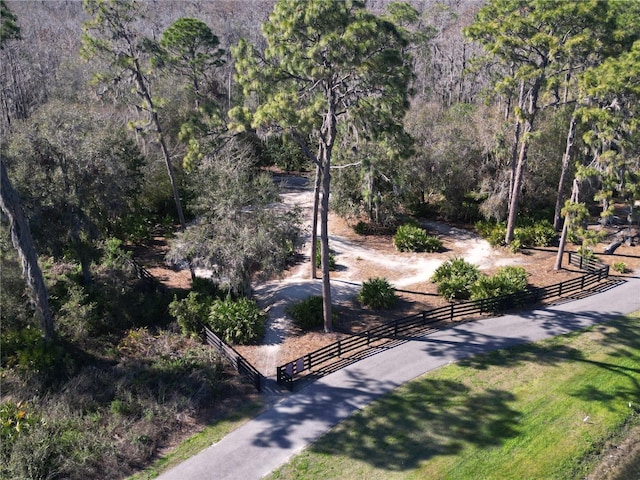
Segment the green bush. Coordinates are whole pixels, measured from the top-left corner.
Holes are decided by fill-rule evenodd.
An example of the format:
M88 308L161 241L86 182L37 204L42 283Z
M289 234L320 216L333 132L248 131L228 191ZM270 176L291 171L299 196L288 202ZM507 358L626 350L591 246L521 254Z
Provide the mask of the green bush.
M509 294L519 293L525 291L527 286L527 273L524 268L517 266L506 266L500 268L493 276L480 276L470 288L471 296L472 300L497 297Z
M359 235L393 235L396 231L396 226L394 223L390 224L382 224L360 221L353 226L353 231Z
M480 274L478 267L465 261L463 258L456 257L443 263L436 270L431 278L432 282L437 284L438 293L449 300L458 299L468 299L470 296L470 286L479 278Z
M410 224L404 224L398 228L393 240L394 244L398 251L405 252L437 252L442 250L442 243L436 236L429 236L425 230L417 226Z
M370 230L370 227L368 223L361 221L359 221L353 228L354 232L358 234L359 235L368 235Z
M551 223L546 220L535 221L528 219L523 219L518 222L518 226L514 230L514 238L511 245L512 250L517 251L522 248L550 246L557 236L557 235ZM497 223L494 221L477 221L475 226L479 234L489 242L492 247L505 246L506 223Z
M211 297L223 298L223 294L218 284L211 278L195 277L192 282L191 291L195 292Z
M627 266L625 262L614 262L612 265L612 269L617 272L620 273L625 273L629 270L627 270Z
M179 300L175 295L173 300L169 306L169 312L177 321L183 334L189 336L196 336L200 334L201 330L200 323L206 323L212 303L211 299L205 296L195 292L190 292L186 298Z
M0 346L2 365L13 368L25 376L43 381L47 385L62 379L71 374L75 367L73 359L59 339L45 341L39 328L28 326L22 329L6 329L2 331Z
M316 267L321 269L321 244L320 240L317 240L316 245ZM333 272L336 268L335 255L334 253L330 248L329 257L329 270Z
M394 288L389 283L386 279L378 277L374 278L371 278L364 282L363 283L357 298L361 305L376 309L382 310L391 308L396 305L397 301Z
M102 264L108 268L113 268L121 266L126 259L130 259L132 255L131 252L128 252L123 249L123 243L120 239L111 237L104 241Z
M31 413L29 406L25 403L20 402L6 401L0 405L0 451L3 459L7 459L10 454L12 446L21 435L27 435L32 428L39 420L35 414Z
M259 308L255 301L243 297L236 300L229 298L222 300L218 299L214 301L210 309L208 320L209 327L226 342L232 344L249 344L259 339L264 335L266 326L267 315L263 310Z
M475 223L475 226L480 236L487 240L492 247L505 246L506 224L483 220Z
M323 307L323 300L322 296L309 296L309 297L301 301L295 303L287 307L286 313L291 316L296 326L297 326L304 331L312 330L324 326Z
M551 245L556 238L557 234L551 223L547 220L543 220L526 226L518 227L514 229L514 239L519 241L522 248L531 247L542 247Z

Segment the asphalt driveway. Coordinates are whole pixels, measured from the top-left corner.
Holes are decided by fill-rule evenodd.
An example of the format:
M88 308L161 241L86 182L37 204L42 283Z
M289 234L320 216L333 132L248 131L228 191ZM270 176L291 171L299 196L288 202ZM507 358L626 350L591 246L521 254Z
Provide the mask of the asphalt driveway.
M478 354L567 333L610 320L640 309L640 277L626 279L619 284L594 295L548 307L460 324L454 327L414 339L399 346L369 357L321 379L284 398L260 415L229 434L220 441L160 476L161 480L249 480L262 478L357 410L398 386L438 367Z

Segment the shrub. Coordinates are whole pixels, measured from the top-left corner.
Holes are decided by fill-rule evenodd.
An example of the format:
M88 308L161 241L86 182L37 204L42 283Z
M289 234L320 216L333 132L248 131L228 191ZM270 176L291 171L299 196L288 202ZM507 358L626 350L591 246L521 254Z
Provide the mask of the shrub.
M617 272L620 273L625 273L629 270L627 270L627 266L625 262L614 262L612 265L612 269Z
M527 273L524 268L516 266L506 266L500 268L493 276L480 276L470 288L471 296L472 300L497 297L509 294L517 293L525 291L527 286Z
M364 282L363 283L357 298L361 305L376 309L382 310L392 308L397 302L397 298L394 289L386 279L378 277L374 278L371 278Z
M470 286L477 280L480 275L478 267L465 261L463 258L456 257L445 262L437 268L431 279L432 282L437 284L438 293L449 300L456 299L468 299L470 296Z
M218 284L211 278L195 277L192 282L191 291L197 292L210 297L214 297L223 298L222 296L223 294Z
M360 221L353 226L353 231L359 235L393 235L397 229L395 223L387 224L370 223L362 221Z
M370 230L370 225L362 221L359 221L353 228L354 232L358 234L359 235L368 235Z
M29 412L30 408L27 404L20 402L6 401L0 405L0 452L2 452L2 458L6 459L8 458L12 447L20 435L24 435L28 434L31 428L39 421L37 416Z
M557 235L551 223L547 220L543 220L526 226L514 228L514 240L518 240L522 248L531 247L535 246L540 247L549 246L556 239Z
M131 252L128 252L123 249L123 242L119 239L111 237L104 241L102 264L108 268L114 268L123 264L124 260L131 258Z
M243 297L236 300L229 298L222 300L216 299L211 306L208 318L208 322L211 329L226 342L232 344L247 344L257 340L264 335L267 315L263 310L259 308L255 301Z
M287 307L286 313L291 316L295 324L304 331L307 331L324 326L323 307L323 300L322 296L309 296L309 297L301 301L295 303Z
M517 251L523 248L538 246L537 247L549 246L556 239L557 235L551 223L547 220L535 221L528 219L519 220L519 225L514 230L514 238L510 246L512 251ZM477 221L475 226L479 234L489 242L492 247L505 246L506 224L493 221Z
M494 221L477 221L475 226L480 236L487 240L492 247L505 246L506 225L503 223L497 223Z
M442 250L442 243L436 236L429 236L425 230L417 226L410 224L404 224L398 228L393 240L398 251L405 252L436 252Z
M322 262L321 253L321 243L319 238L316 243L316 267L321 269L321 260ZM329 270L333 272L336 268L335 256L334 252L330 248L329 259Z
M195 292L190 292L186 298L179 300L176 295L169 306L169 312L177 321L183 334L189 336L197 336L201 331L200 324L206 322L208 317L212 302L210 298Z

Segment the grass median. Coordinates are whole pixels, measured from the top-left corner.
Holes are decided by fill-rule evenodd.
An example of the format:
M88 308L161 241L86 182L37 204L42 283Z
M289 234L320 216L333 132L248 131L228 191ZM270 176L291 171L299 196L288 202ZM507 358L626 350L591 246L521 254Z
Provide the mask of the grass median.
M272 474L271 479L394 479L558 479L584 478L599 461L598 455L610 439L620 437L629 425L638 424L640 415L640 312L633 315L579 332L527 345L475 357L427 374L387 395L342 423L284 466Z

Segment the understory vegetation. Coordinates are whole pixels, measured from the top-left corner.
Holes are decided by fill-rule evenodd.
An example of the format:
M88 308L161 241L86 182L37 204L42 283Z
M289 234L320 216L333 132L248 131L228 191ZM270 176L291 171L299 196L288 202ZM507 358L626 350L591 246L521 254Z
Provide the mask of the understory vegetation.
M357 298L361 305L374 309L383 310L389 309L395 306L398 300L394 289L385 278L375 277L377 278L371 278L363 282Z
M264 335L266 315L251 298L255 282L276 277L300 259L305 232L300 209L281 202L281 173L296 172L316 187L314 223L320 232L315 262L322 270L323 291L330 296L335 257L329 249L328 215L337 214L362 235L390 235L400 252L440 252L442 241L419 226L433 220L473 226L493 245L518 250L555 244L564 224L567 239L589 256L606 226L637 228L640 172L637 118L640 39L640 2L526 2L495 0L439 3L344 0L276 0L163 1L162 8L148 0L91 0L63 2L0 1L0 355L0 478L48 479L120 478L141 468L183 434L196 430L250 397L250 389L197 339L203 322L229 343L252 344ZM453 259L436 272L439 293L450 300L507 294L526 288L526 274L510 266L487 278L461 259ZM330 333L337 316L330 298L312 297L288 308L302 331L320 327ZM366 280L358 300L371 309L392 308L396 296L385 278ZM145 262L192 274L184 285L168 287L139 266ZM202 269L211 281L195 276Z
M407 224L399 226L393 239L394 244L398 251L403 252L439 252L442 248L442 241L435 236L431 236L427 234L426 230L418 226L411 224Z
M445 262L438 267L430 280L437 285L438 294L449 300L477 300L524 292L527 287L527 271L521 266L504 266L499 268L495 274L489 275L481 273L478 267L466 261L462 258L456 257Z
M186 298L180 300L175 297L169 306L170 313L177 321L183 334L197 338L201 336L203 326L209 327L219 338L229 344L248 344L257 342L263 337L267 318L266 312L259 308L255 301L246 297L234 298L227 294L222 298L217 298L201 293L191 291Z
M301 300L293 303L286 308L286 313L291 316L295 325L303 331L309 331L323 326L323 301L322 296L313 295ZM334 317L337 318L337 315L334 311Z

